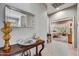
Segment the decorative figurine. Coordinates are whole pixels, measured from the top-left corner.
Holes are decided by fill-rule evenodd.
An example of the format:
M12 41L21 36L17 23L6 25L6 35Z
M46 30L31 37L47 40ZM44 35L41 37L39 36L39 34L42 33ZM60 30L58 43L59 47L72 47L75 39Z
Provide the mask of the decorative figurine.
M10 22L5 20L3 23L4 23L4 27L0 30L4 33L3 38L4 42L5 41L3 49L3 51L7 53L10 52L10 48L11 49L9 41L11 37L9 33L12 31L10 24Z

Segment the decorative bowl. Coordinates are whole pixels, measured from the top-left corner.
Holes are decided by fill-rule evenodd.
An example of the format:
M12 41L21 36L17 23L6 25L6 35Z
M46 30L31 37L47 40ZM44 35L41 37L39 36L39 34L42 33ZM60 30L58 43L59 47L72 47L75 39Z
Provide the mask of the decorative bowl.
M37 40L32 40L34 39L30 40L19 40L18 43L20 45L25 46L34 44L36 41Z

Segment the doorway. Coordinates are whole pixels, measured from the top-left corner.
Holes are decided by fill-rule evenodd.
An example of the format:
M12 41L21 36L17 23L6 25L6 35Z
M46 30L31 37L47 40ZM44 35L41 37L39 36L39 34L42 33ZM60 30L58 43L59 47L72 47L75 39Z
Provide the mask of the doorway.
M68 18L64 18L56 20L51 21L50 30L51 34L51 38L54 40L60 41L70 44L73 48L74 42L74 22L73 18L66 17Z

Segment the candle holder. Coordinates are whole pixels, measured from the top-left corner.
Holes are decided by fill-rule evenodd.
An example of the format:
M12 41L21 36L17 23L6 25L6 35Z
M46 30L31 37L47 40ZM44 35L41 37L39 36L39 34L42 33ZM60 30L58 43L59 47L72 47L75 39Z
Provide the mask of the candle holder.
M11 49L9 41L11 37L9 33L12 31L10 24L10 22L5 20L3 23L4 23L4 27L0 30L4 33L3 38L4 42L5 41L3 49L4 52L10 52Z

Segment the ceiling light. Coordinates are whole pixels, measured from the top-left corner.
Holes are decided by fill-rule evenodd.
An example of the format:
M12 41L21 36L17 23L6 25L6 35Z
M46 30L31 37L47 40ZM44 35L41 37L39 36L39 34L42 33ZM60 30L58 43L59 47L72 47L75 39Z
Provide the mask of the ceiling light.
M54 3L51 5L55 8L58 8L60 6L64 4L65 3Z
M59 10L59 8L55 8L58 10Z

